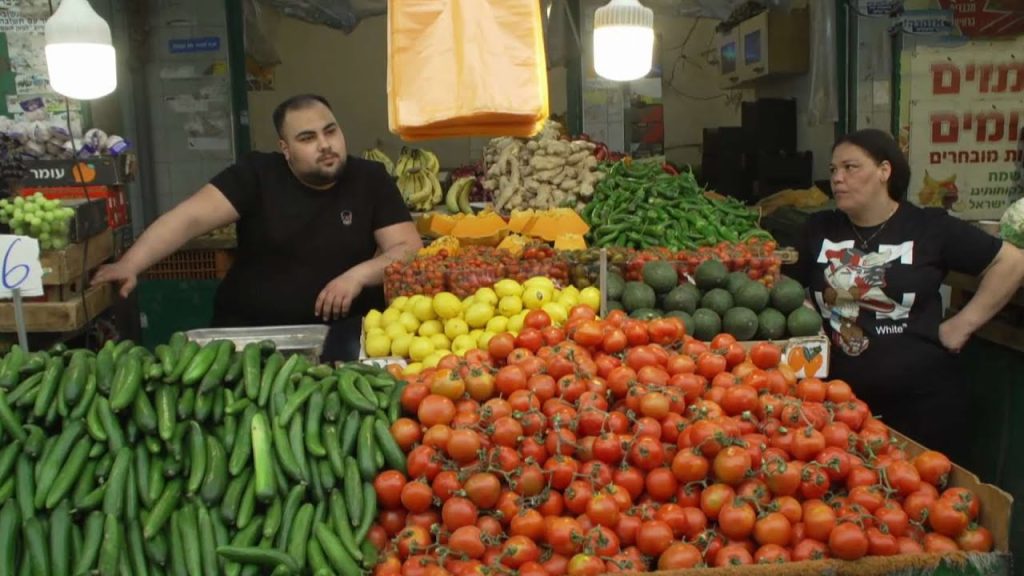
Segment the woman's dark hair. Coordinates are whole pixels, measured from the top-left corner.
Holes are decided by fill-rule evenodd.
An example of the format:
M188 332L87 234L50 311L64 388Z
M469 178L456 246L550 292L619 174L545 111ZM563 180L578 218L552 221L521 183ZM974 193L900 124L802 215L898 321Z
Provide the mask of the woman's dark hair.
M892 136L886 132L876 129L863 129L840 137L833 146L833 151L840 145L846 143L859 147L878 164L884 161L888 161L892 168L891 174L887 184L887 190L891 199L898 201L905 199L910 182L911 173L909 164L905 156Z

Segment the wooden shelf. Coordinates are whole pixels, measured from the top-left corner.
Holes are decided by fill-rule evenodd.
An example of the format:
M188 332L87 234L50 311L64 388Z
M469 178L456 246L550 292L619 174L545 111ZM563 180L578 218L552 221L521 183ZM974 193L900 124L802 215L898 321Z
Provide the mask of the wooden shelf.
M65 302L27 302L23 304L26 328L27 332L66 332L80 329L91 320L112 306L116 298L114 288L110 283L88 288L85 295L85 303L88 310L87 314L81 298ZM0 332L15 332L17 328L13 302L2 302L0 306Z

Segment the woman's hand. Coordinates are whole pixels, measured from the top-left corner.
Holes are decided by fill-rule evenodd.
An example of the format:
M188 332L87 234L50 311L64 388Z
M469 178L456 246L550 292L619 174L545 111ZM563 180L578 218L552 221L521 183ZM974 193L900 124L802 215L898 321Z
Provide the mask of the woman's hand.
M957 321L957 315L939 324L939 338L943 346L952 353L959 353L970 337L972 333L969 329L963 327L961 323Z

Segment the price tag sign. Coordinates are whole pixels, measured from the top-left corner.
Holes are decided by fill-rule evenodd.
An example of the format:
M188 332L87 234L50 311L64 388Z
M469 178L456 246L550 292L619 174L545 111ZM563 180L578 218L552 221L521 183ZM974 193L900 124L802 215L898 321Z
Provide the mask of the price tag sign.
M11 298L13 290L19 290L22 296L43 296L42 273L42 267L39 259L40 249L38 240L26 236L6 235L0 235L0 298L4 299Z

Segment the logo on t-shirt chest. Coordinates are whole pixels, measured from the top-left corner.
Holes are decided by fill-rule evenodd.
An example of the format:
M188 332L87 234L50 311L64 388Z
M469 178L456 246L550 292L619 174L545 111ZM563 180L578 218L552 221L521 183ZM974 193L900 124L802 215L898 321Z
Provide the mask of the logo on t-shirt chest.
M340 212L340 217L341 221L344 226L350 226L353 221L353 216L352 211L348 210L344 210Z

